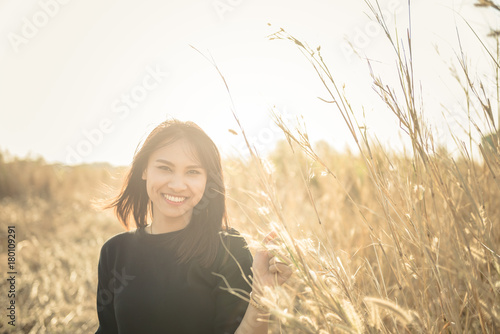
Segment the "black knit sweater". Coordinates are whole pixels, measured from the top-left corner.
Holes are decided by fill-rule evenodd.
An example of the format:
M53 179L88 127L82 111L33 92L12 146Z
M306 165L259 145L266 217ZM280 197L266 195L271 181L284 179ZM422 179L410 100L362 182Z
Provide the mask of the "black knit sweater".
M221 232L222 240L234 257L229 256L224 246L220 244L216 259L210 268L204 268L194 260L184 264L177 264L175 250L168 248L168 240L181 231L154 235L148 234L142 229L119 234L108 240L101 249L98 270L97 306L99 325L96 334L162 334L166 333L179 334L219 334L234 333L242 319L248 304L243 300L223 289L227 286L223 279L213 273L223 275L231 287L251 292L251 288L244 278L251 275L252 256L243 237L234 228L227 232ZM239 261L240 269L235 260Z

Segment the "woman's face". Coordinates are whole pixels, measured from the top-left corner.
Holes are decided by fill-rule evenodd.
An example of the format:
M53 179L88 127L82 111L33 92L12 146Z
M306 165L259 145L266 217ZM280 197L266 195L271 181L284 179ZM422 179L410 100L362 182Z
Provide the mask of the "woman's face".
M146 182L148 196L152 202L154 219L155 224L160 222L177 225L183 229L189 222L193 212L193 208L199 203L203 196L207 181L207 173L197 158L190 144L185 139L180 139L166 146L160 148L153 152L149 158L147 166L143 173L142 177Z

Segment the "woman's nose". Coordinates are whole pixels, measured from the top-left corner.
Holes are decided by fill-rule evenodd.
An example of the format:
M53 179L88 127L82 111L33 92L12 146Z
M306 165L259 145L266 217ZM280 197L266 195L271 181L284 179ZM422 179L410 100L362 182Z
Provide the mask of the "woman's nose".
M170 180L169 181L167 185L169 188L177 192L187 189L187 186L182 175L180 175L174 174Z

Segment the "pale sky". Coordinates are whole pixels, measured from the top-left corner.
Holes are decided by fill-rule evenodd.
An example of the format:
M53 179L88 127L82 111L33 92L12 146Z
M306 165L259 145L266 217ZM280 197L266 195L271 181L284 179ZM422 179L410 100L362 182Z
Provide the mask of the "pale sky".
M0 6L0 149L17 156L41 156L50 162L73 163L106 161L116 165L129 165L137 145L153 127L167 117L194 121L210 135L225 155L242 151L243 138L231 134L228 129L238 130L230 111L230 102L221 80L213 66L189 45L212 56L228 81L236 106L236 110L247 133L264 153L275 140L285 138L270 122L269 111L272 106L289 117L304 116L311 140L325 140L340 150L353 142L339 113L332 105L320 101L317 97L327 98L325 90L308 62L292 44L284 41L269 41L266 37L282 27L297 38L315 48L320 44L323 56L340 85L345 83L347 93L360 117L364 108L369 131L382 142L400 148L400 132L393 116L379 102L373 90L366 62L351 54L345 43L346 37L365 55L375 60L375 70L390 83L394 83L395 68L394 56L383 34L366 15L368 9L363 0L340 1L336 0L299 1L295 0L179 0L175 1L45 0L20 2L3 0ZM438 128L455 127L466 119L458 110L462 99L458 85L451 78L448 68L458 48L455 25L460 33L464 49L468 52L471 70L476 73L493 68L480 45L457 13L465 17L481 36L485 36L489 26L498 28L498 13L473 7L474 1L412 0L412 19L415 78L422 84L425 114ZM393 29L395 15L401 36L405 36L408 15L407 0L384 0L379 5L389 15L389 23ZM441 104L447 105L454 115L443 120Z

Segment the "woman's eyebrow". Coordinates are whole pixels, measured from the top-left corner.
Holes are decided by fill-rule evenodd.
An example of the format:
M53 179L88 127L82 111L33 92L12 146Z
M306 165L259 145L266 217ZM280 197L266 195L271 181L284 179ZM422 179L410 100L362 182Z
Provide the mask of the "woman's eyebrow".
M173 166L175 165L171 162L167 160L161 159L157 159L156 162L162 163L168 165Z
M163 159L157 159L156 162L162 163L170 166L174 166L176 165L167 160ZM196 165L190 165L185 168L189 169L193 168L198 169L202 169L204 168L200 165Z

